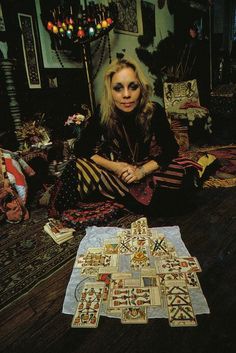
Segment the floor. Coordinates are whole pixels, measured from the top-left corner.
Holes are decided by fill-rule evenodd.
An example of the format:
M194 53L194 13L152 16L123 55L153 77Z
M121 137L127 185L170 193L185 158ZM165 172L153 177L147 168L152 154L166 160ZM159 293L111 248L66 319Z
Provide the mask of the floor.
M222 188L218 189L204 189L196 193L193 208L182 214L167 217L153 214L148 220L150 227L178 225L185 244L192 255L197 257L203 270L199 275L201 286L211 311L210 315L197 315L198 327L171 328L166 319L152 319L145 325L122 325L119 320L101 317L98 328L94 329L71 329L70 325L72 317L61 313L65 290L70 277L73 261L34 288L19 300L13 303L0 313L0 333L1 341L0 352L15 353L26 353L30 352L39 353L94 353L98 352L129 353L139 352L150 353L154 352L169 353L173 352L190 353L230 353L236 350L236 338L234 330L236 313L236 204L236 188Z

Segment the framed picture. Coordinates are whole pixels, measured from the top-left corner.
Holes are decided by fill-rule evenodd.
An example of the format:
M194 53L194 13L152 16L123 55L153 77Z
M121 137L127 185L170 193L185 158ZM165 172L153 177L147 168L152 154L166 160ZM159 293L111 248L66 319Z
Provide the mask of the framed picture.
M41 88L41 82L39 68L36 46L32 17L31 15L20 13L18 13L18 17L19 23L21 30L22 42L23 52L25 63L26 71L28 82L30 88Z
M136 36L143 35L142 13L141 12L141 1L135 0L116 0L115 3L117 7L118 16L114 29L115 32L125 34L132 35Z

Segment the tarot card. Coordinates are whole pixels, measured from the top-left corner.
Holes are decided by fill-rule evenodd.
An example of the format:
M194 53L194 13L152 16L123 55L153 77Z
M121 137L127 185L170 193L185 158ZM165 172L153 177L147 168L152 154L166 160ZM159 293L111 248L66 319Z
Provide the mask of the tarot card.
M193 309L189 293L186 282L181 280L179 281L165 281L165 288L167 305L169 322L170 326L176 327L187 326L197 326L197 321Z
M160 287L161 294L163 307L165 307L167 306L166 302L165 287L165 281L170 281L170 280L174 281L178 281L180 280L184 281L185 279L185 274L183 273L163 273L165 274L160 274L158 275L159 279Z
M117 237L121 238L126 237L131 237L131 231L130 229L126 229L124 230L118 231L117 233Z
M80 275L81 273L81 276L93 277L97 277L99 273L99 267L82 267L81 270Z
M103 302L107 302L108 298L109 289L111 278L111 274L109 273L105 273L103 274L98 274L97 279L98 283L100 281L105 283L105 285L103 295Z
M196 257L181 257L177 258L168 258L164 259L160 258L161 259L156 260L156 264L157 272L160 273L175 273L184 272L182 273L191 272L201 272L201 269Z
M132 254L133 250L132 252L132 241L131 237L128 237L127 236L120 238L120 240L118 249L118 253L121 254L128 255Z
M130 307L122 309L121 319L121 323L124 324L144 324L148 322L147 312L145 307Z
M169 280L177 281L181 280L184 281L185 279L185 274L183 273L165 273L157 275L159 276L159 280L161 285L165 285L165 281L171 281Z
M103 252L103 248L100 247L96 248L92 247L94 248L88 248L85 254L85 255L97 253L95 254L102 254Z
M147 219L144 217L143 217L132 223L131 224L131 232L132 236L150 236L150 233L148 229Z
M186 281L188 288L200 288L200 285L197 274L196 272L189 272L185 273L173 273L159 274L160 282L161 285L165 285L165 281L173 280L177 281L179 280Z
M72 328L93 328L97 327L99 320L99 314L105 283L101 282L93 283L86 283L83 288L82 292L81 292L79 301L71 325Z
M123 279L128 278L132 278L132 273L130 272L116 272L118 273L113 273L112 275L112 279L123 278Z
M103 274L98 274L97 279L97 281L101 281L105 283L105 285L108 285L109 287L111 280L111 276L113 276L109 273L105 273Z
M125 285L125 280L130 279L132 278L132 274L130 272L126 272L122 273L120 272L116 272L118 273L114 273L111 275L110 288L123 288Z
M118 271L118 266L109 266L105 267L100 267L98 268L98 272L99 274L110 273L110 274L115 273Z
M109 308L124 308L132 306L132 307L149 306L153 306L161 304L159 288L157 287L144 287L146 288L138 287L129 287L125 288L116 288L110 289L109 304Z
M146 217L142 217L137 220L131 223L131 231L134 228L140 227L143 228L148 228L147 218Z
M132 237L132 246L131 248L133 252L140 251L144 248L150 247L149 246L149 238L142 236L134 236L136 237Z
M84 258L83 257L84 262L82 266L83 267L107 267L105 268L112 267L117 267L118 265L118 258L117 254L105 254L102 252L92 252L88 251Z
M150 239L150 247L151 255L157 257L171 257L176 256L176 253L174 248L172 244L165 238L164 234L160 234L160 232L158 235Z
M140 287L141 283L140 282L140 278L128 278L124 279L124 286L127 287Z
M198 277L196 272L187 272L186 274L185 272L185 277L187 284L188 288L199 288L201 287L200 284Z
M149 267L147 268L142 268L140 273L141 277L148 276L155 276L157 275L156 268L154 267Z
M82 265L82 267L89 267L96 266L94 267L103 266L104 260L103 248L89 248L84 256L83 260L84 262Z
M84 260L84 254L81 254L77 256L74 263L74 268L79 268L83 267L85 261Z
M150 261L148 256L147 253L146 249L142 249L141 251L137 251L132 254L130 258L130 266L133 271L135 271L139 270L144 267L149 267L150 265Z
M111 278L110 287L110 289L115 288L124 288L125 284L125 279L120 277L121 278Z
M104 253L107 254L118 254L119 244L119 239L117 238L114 239L112 240L113 239L105 240L103 244Z

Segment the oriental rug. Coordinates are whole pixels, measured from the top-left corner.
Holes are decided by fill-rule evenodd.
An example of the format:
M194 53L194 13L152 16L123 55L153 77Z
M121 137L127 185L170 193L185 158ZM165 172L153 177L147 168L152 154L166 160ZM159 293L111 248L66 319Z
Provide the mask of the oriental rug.
M0 310L1 310L25 294L31 289L50 276L62 267L75 256L81 240L85 234L85 230L80 229L74 233L74 238L60 245L56 244L48 234L43 231L43 227L47 221L47 211L44 207L33 211L29 220L18 224L9 224L5 223L0 225ZM127 211L124 215L119 215L119 218L111 220L111 225L114 226L117 224L124 227L131 226L129 224L141 216L132 214Z
M199 148L200 147L195 147L183 153L183 156L187 157L196 161L198 161L200 157L210 155L216 158L213 169L205 179L203 183L203 188L208 188L215 187L213 188L224 187L232 187L236 186L236 147L235 143L230 145L214 146L203 147Z
M217 146L219 147L213 146L208 148L202 149L205 152L213 155L217 158L218 162L218 167L213 175L209 177L209 179L204 182L203 187L232 187L236 186L236 145L228 145L226 146Z

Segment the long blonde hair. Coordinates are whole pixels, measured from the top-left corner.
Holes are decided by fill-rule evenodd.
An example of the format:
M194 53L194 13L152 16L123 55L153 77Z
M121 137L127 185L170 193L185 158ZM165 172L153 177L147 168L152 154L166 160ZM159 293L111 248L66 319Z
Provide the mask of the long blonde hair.
M153 111L154 107L152 101L151 103L152 88L148 80L141 69L139 65L135 60L129 58L115 59L108 67L105 73L104 78L104 88L103 95L101 101L101 123L105 125L110 132L116 125L116 119L115 104L111 92L111 83L113 75L118 72L124 68L129 68L133 69L136 75L140 85L141 93L140 95L139 110L137 118L138 122L143 128L144 131L148 133L148 128L149 124Z

